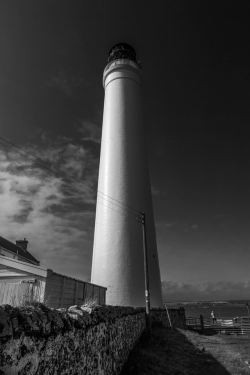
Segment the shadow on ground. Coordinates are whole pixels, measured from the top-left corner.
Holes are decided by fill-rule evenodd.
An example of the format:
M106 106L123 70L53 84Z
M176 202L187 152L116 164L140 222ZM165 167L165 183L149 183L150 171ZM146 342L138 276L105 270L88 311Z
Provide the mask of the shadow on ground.
M187 334L177 330L172 331L168 328L162 327L154 327L152 336L150 339L147 332L142 335L140 340L130 354L128 360L123 369L121 375L175 375L179 374L196 375L231 375L211 354L207 353L204 347L200 344L200 340L192 343L188 338ZM199 335L195 334L198 338Z
M203 332L200 330L189 328L190 331L200 333L198 334L202 334L204 333L204 335L209 336L217 336L218 334L218 332L217 332L211 328L205 328Z

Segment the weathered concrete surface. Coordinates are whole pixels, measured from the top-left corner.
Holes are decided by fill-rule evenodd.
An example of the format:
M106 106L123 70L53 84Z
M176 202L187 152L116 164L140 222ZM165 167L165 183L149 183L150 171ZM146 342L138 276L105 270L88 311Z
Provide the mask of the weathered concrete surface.
M74 306L68 309L55 310L50 309L41 304L37 304L33 306L17 308L6 305L0 307L0 338L1 342L0 353L0 374L12 375L39 374L47 375L54 374L101 374L105 375L114 374L119 374L122 367L126 360L129 353L145 328L145 309L139 308L108 306L99 306L92 308Z

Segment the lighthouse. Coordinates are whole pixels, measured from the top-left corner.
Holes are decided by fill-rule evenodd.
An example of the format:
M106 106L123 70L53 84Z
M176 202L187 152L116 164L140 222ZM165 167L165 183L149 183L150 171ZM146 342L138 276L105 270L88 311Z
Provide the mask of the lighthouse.
M125 43L119 43L110 50L108 63L104 70L103 83L105 94L98 189L91 279L91 283L107 287L106 303L111 305L128 306L145 306L144 261L141 216L140 212L144 212L146 218L147 252L151 302L152 307L163 307L160 273L157 249L154 218L147 155L145 131L142 116L141 94L142 76L140 65L137 61L135 49Z

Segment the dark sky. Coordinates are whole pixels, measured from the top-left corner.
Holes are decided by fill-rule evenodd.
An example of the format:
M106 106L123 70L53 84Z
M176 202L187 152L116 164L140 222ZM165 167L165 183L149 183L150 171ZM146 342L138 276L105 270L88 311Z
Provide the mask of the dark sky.
M104 91L102 85L102 75L110 48L118 42L126 42L134 47L142 64L144 81L142 90L145 125L147 133L149 161L162 281L166 299L205 299L248 298L250 290L249 266L250 258L250 200L249 101L250 97L249 56L249 2L239 1L109 1L25 1L2 0L0 6L0 136L29 151L95 188L97 183ZM0 199L0 235L13 241L20 237L28 237L30 250L45 268L52 268L58 272L85 279L89 278L92 252L95 206L95 197L52 173L46 171L0 144Z

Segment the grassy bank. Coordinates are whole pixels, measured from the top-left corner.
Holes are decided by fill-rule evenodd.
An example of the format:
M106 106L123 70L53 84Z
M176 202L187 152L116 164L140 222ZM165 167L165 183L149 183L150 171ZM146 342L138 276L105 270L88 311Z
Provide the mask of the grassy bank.
M243 375L250 374L250 342L248 336L235 336L217 335L211 336L201 335L195 332L178 329L173 332L168 328L158 327L153 329L153 334L150 340L146 333L142 336L140 341L135 347L131 353L127 362L123 370L122 375L175 375L179 374L194 375Z

